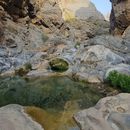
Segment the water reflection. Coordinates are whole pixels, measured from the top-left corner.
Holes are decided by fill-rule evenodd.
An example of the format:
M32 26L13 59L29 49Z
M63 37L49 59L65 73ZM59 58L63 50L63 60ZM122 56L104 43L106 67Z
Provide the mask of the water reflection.
M20 104L24 106L29 106L31 107L26 107L26 111L31 115L33 119L40 123L45 129L46 130L79 130L79 127L77 126L72 118L73 114L78 111L82 109L90 107L96 104L96 103L99 99L103 97L96 88L97 87L89 87L87 84L79 82L75 82L67 77L53 77L45 78L42 77L30 79L29 78L13 77L9 77L5 78L1 78L0 81L0 106L3 106L9 104Z

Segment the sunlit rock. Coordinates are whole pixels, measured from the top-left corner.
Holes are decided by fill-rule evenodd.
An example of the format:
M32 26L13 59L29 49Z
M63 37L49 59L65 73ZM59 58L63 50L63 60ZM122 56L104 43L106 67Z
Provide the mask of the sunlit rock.
M70 20L75 18L80 19L90 19L88 18L97 19L102 19L102 20L104 19L103 15L99 12L97 10L93 3L92 3L88 0L79 0L81 1L77 0L59 0L59 4L62 11L62 16L64 20Z
M10 104L12 105L8 105L0 108L0 129L5 130L44 130L39 124L31 119L24 111L23 107L19 105L18 105Z
M130 94L123 94L123 93L116 96L111 97L107 97L100 100L95 107L92 107L88 109L81 111L74 115L74 117L79 125L80 125L82 130L91 130L89 129L96 130L129 130L130 128L130 123L129 125L130 117L130 102L129 97L130 99Z

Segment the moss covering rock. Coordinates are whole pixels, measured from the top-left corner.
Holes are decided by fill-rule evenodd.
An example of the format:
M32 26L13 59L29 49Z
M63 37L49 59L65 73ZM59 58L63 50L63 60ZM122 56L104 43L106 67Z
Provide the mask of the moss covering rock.
M51 68L51 70L58 72L63 72L68 70L69 68L69 66L68 62L63 59L59 58L54 58L56 59L52 59L49 63L49 64Z

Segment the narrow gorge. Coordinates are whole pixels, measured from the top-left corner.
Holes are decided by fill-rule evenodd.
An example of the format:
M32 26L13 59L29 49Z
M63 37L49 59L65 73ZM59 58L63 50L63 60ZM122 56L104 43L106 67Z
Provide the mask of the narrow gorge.
M0 130L130 130L130 46L130 0L108 0L111 4L111 11L109 21L105 19L105 17L90 0L0 0ZM105 3L103 6L106 7Z

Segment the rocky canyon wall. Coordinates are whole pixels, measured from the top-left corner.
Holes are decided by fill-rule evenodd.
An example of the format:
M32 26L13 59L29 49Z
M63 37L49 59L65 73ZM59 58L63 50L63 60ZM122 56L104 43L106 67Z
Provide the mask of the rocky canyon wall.
M115 34L123 34L124 30L130 25L130 0L110 0L112 3L112 9L110 18L111 28L111 32Z
M77 0L60 0L58 1L60 6L60 7L62 11L62 16L64 20L68 20L73 18L82 19L86 19L90 18L95 19L104 19L104 16L96 9L95 5L91 2L89 1L91 0L79 0L81 1Z
M62 12L62 16L64 20L67 20L75 18L82 19L94 18L95 19L102 19L104 18L102 14L99 12L97 10L94 4L92 3L88 0L54 0L0 0L0 5L2 5L5 10L11 15L15 18L21 17L25 17L25 16L29 15L29 17L33 18L35 17L37 12L42 9L42 10L46 11L45 10L47 4L47 9L52 13L51 9L57 6L59 6ZM57 12L52 12L55 13Z

